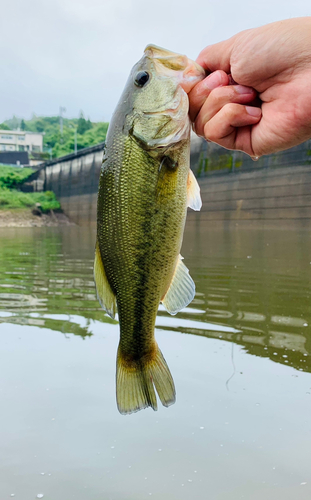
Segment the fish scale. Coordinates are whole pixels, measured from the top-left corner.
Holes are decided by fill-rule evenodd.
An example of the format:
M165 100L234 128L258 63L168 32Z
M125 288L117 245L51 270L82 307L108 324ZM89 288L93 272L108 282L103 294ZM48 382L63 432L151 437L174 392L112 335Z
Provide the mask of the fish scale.
M161 159L150 158L131 138L126 138L126 142L131 142L132 155L119 163L119 158L111 157L111 167L105 166L101 179L100 191L105 192L109 189L109 196L104 198L100 205L99 216L102 220L101 229L98 234L100 247L103 248L102 255L108 280L117 291L119 316L121 327L121 345L126 353L141 337L141 332L135 329L134 313L138 303L142 315L139 319L144 326L144 343L146 351L153 342L153 332L155 319L159 303L165 292L167 278L170 282L175 266L176 258L179 253L186 214L186 186L189 166L181 161L180 167L171 172L165 167L159 171ZM113 170L119 170L119 182L115 186ZM176 192L165 198L165 193L171 191L171 184Z
M98 297L105 310L113 317L117 307L120 325L120 340L117 358L117 400L119 411L125 414L147 407L157 408L155 388L163 404L167 407L175 401L175 389L173 380L165 360L154 338L154 331L157 311L161 300L170 313L174 314L192 300L194 293L194 284L179 256L186 216L187 204L199 204L199 189L189 169L190 145L190 125L188 115L188 100L177 76L177 71L173 72L168 61L159 64L148 46L145 55L133 69L128 82L109 127L99 186L97 221L98 225L94 272ZM203 77L202 69L194 66L198 81ZM143 77L143 89L135 84L135 78ZM176 95L180 95L180 106L176 108ZM177 54L169 53L172 60ZM172 113L172 101L176 109Z

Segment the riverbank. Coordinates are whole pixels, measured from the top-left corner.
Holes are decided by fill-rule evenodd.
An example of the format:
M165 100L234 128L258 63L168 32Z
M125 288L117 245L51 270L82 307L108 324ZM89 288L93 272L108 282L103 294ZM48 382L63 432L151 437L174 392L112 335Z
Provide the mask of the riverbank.
M66 215L62 213L58 213L51 210L49 213L43 213L40 215L34 215L30 209L13 210L0 210L0 227L41 227L46 226L51 227L75 225Z

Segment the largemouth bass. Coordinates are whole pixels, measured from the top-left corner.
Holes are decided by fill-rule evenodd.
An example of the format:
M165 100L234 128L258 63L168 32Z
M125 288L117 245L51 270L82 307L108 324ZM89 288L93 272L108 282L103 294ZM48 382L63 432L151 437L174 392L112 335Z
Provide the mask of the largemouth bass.
M201 204L200 192L197 182L189 167L190 159L190 121L188 115L188 93L205 75L204 70L186 57L149 44L140 61L134 66L109 126L99 184L97 222L97 238L94 271L97 293L101 305L113 319L118 310L120 326L120 340L117 357L116 387L117 403L120 413L128 414L150 406L156 411L157 405L156 390L163 405L168 406L175 402L175 389L173 379L165 360L154 338L154 331L157 311L161 301L169 314L175 314L192 301L195 293L194 283L179 254L182 242L187 206L199 211Z

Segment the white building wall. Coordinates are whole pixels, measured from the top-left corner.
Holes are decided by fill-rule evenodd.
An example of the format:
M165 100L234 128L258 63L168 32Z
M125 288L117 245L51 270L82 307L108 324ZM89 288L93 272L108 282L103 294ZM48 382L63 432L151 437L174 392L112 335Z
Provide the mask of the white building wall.
M24 131L18 131L0 130L0 151L26 151L43 152L43 134L39 133L35 133Z

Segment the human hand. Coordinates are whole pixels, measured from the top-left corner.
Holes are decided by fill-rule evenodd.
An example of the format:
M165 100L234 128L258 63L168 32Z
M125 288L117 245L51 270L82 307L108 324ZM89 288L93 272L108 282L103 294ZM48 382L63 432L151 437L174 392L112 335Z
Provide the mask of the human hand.
M306 17L277 22L262 27L241 32L228 40L206 47L200 54L197 60L211 74L193 88L189 95L190 107L190 117L194 123L195 131L200 135L229 149L241 150L254 157L286 149L301 143L311 137L311 17ZM254 102L257 92L261 101L261 107L246 105ZM229 73L239 85L230 85Z

